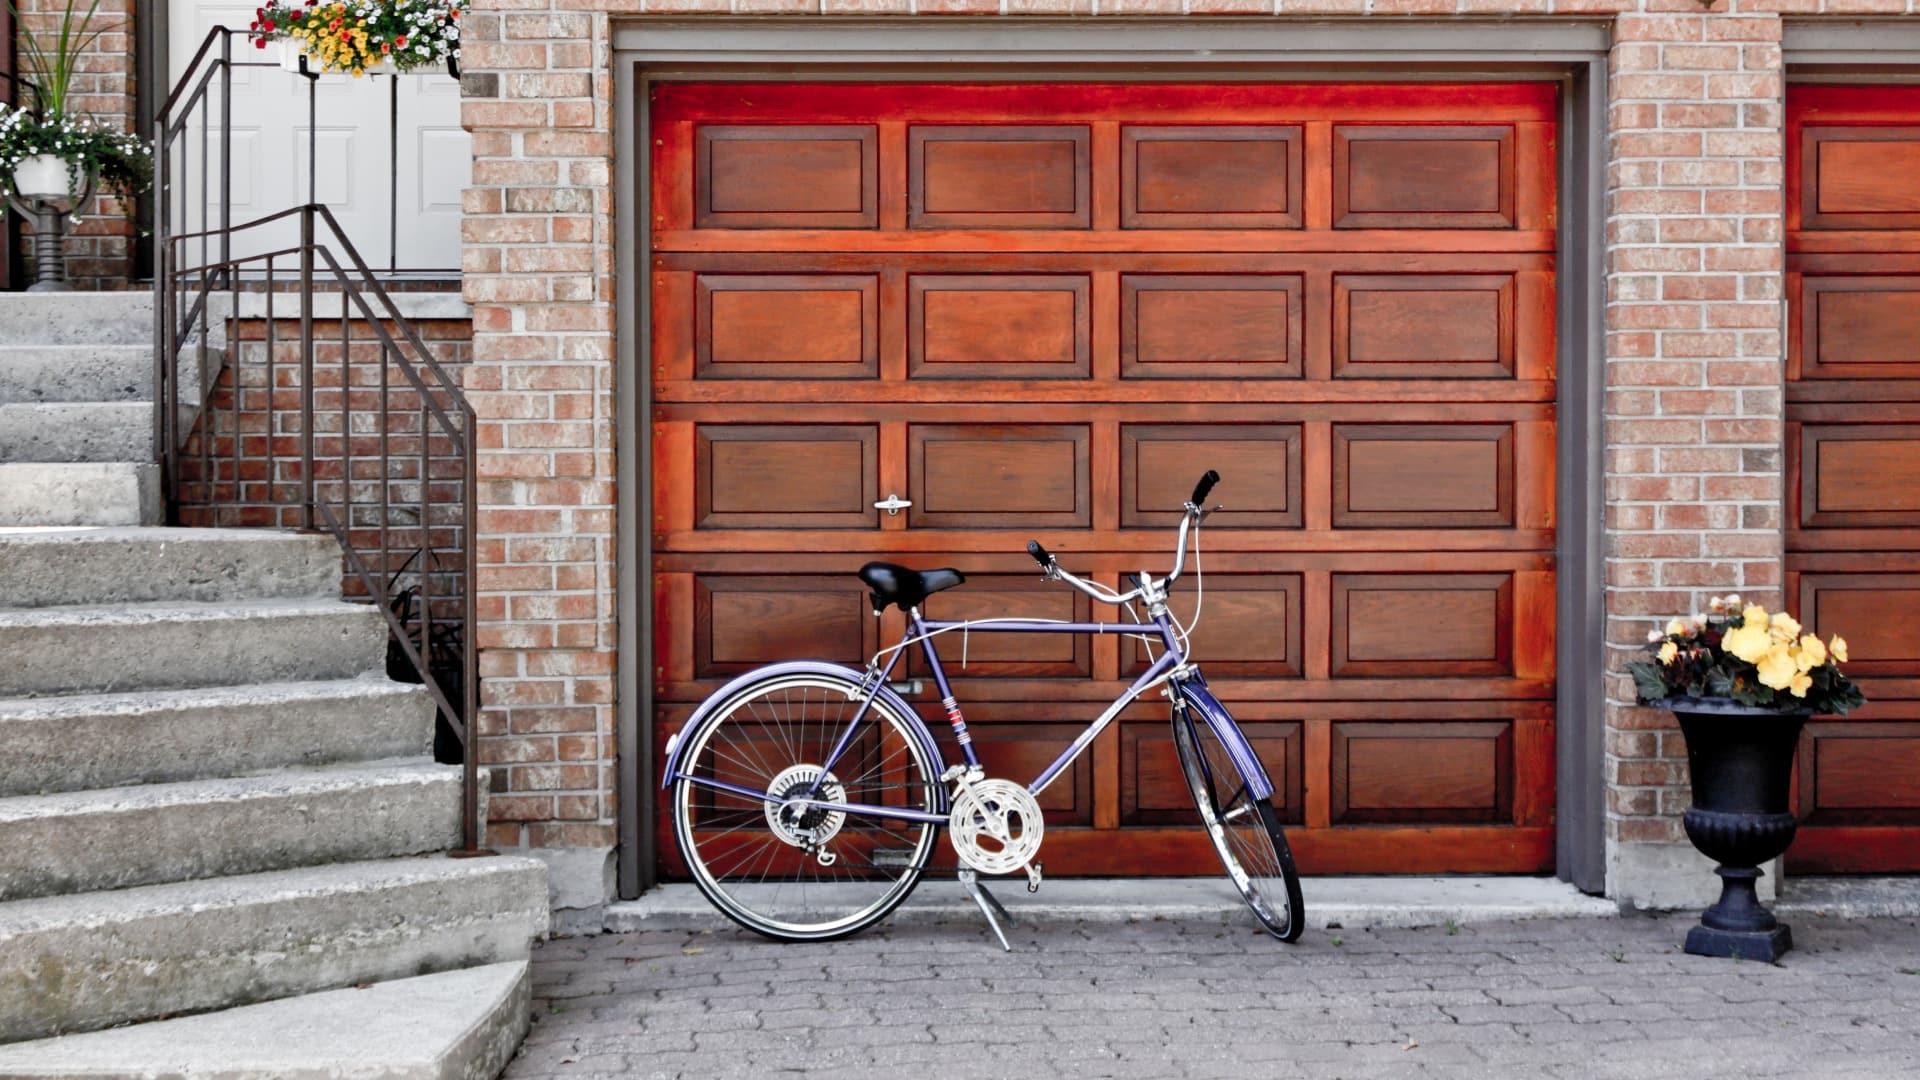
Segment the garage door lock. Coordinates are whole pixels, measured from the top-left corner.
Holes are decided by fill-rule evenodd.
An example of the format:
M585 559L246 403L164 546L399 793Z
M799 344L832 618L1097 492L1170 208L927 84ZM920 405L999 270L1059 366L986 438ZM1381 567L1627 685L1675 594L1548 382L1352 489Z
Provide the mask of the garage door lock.
M902 499L895 493L889 493L886 499L873 504L874 508L886 510L889 516L897 516L900 510L913 506L910 501Z

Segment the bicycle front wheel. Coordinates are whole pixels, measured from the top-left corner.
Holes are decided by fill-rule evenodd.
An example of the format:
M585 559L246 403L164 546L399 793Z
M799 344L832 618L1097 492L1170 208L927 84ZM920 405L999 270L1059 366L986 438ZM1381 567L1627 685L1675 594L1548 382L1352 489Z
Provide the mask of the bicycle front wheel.
M852 934L883 919L912 892L934 850L936 825L834 810L837 802L938 812L939 771L911 715L901 715L884 700L875 699L856 736L839 758L827 761L863 697L855 680L821 673L775 676L741 688L688 731L671 797L676 840L695 884L720 911L747 929L781 941L824 941ZM793 800L809 792L815 801L796 811Z
M1247 780L1208 721L1185 702L1177 698L1172 713L1174 739L1184 775L1197 806L1202 823L1233 884L1266 931L1285 942L1296 942L1303 930L1304 908L1298 875L1277 814L1270 801L1255 797Z

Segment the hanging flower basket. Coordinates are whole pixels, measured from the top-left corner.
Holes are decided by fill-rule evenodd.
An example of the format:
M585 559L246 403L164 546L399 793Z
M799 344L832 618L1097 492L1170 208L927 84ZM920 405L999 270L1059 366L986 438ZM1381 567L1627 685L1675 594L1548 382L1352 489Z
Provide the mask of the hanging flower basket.
M408 73L441 69L457 71L462 3L445 0L363 0L353 3L272 3L258 9L251 27L257 49L277 42L281 47L281 65L289 71L300 71L303 56L308 74L347 74L355 77L386 72Z
M1688 933L1687 953L1772 962L1792 947L1790 931L1760 902L1756 889L1760 865L1785 853L1798 829L1789 798L1793 757L1804 723L1818 713L1843 715L1865 703L1864 694L1839 669L1847 657L1847 642L1836 635L1824 643L1785 612L1771 613L1731 596L1711 600L1711 613L1672 621L1663 629L1648 632L1650 659L1628 665L1641 703L1673 711L1686 741L1693 800L1682 821L1692 845L1717 863L1723 892Z

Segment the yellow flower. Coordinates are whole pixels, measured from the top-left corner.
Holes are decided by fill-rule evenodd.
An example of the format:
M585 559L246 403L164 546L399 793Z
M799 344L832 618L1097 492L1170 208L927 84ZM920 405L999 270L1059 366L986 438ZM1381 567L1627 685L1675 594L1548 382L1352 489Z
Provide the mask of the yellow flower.
M1677 646L1674 642L1668 641L1658 650L1657 657L1660 663L1664 665L1670 665L1676 657L1678 651Z
M1773 635L1780 641L1789 642L1793 640L1800 634L1801 625L1785 611L1772 615L1770 624Z
M1686 622L1676 617L1670 620L1665 629L1666 634L1672 636L1685 636L1689 631L1690 627Z
M1799 669L1805 672L1821 666L1827 662L1828 649L1815 635L1807 634L1801 637L1796 654L1796 662Z
M1761 684L1776 690L1787 689L1799 671L1786 646L1775 644L1757 663L1757 673Z
M1743 612L1743 624L1749 626L1759 625L1764 627L1768 618L1768 614L1765 609L1757 605L1748 605Z
M1847 644L1845 639L1836 634L1830 639L1830 651L1833 659L1840 663L1848 662Z
M1812 683L1811 676L1803 672L1794 676L1789 686L1790 693L1796 697L1804 698Z
M1758 663L1768 652L1771 644L1763 624L1749 623L1740 627L1727 631L1722 640L1722 648L1748 663Z

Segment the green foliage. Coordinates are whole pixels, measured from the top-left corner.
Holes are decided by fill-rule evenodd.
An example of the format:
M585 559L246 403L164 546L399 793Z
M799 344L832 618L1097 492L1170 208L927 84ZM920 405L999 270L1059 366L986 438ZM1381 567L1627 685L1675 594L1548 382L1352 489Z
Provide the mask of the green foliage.
M80 0L69 0L49 40L46 35L29 31L19 34L19 44L26 68L32 79L36 107L49 117L66 114L72 82L82 58L109 27L94 27L93 22L100 0L92 0L83 15L77 11ZM18 25L25 25L18 8L9 0L8 5Z

